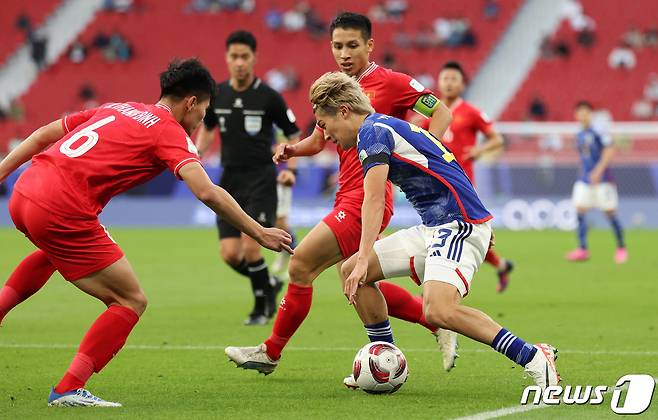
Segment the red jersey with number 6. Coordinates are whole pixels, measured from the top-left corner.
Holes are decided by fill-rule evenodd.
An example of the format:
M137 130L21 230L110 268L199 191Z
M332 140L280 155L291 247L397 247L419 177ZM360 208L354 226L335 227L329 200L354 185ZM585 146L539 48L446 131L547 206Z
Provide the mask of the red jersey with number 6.
M403 119L409 109L412 109L420 96L433 93L407 74L400 73L381 67L373 62L357 80L368 97L376 112L389 115ZM363 201L363 171L355 147L345 151L338 147L338 152L340 161L339 184L339 190L336 196L336 202L344 198ZM392 191L389 183L386 196L387 206L392 207Z
M84 217L96 217L112 197L153 178L168 168L177 176L181 167L192 162L199 162L196 148L183 128L173 117L169 108L162 104L150 105L139 103L130 102L126 103L109 103L93 109L68 115L61 120L66 135L47 150L34 156L30 167L21 175L15 187L16 191L49 211L63 216Z
M494 130L493 123L485 113L466 101L460 98L450 108L453 118L451 124L441 140L444 145L448 147L464 170L469 179L473 182L473 160L469 158L468 153L476 144L477 133L480 131L486 135L490 134ZM422 128L427 129L429 125L429 120L423 120Z

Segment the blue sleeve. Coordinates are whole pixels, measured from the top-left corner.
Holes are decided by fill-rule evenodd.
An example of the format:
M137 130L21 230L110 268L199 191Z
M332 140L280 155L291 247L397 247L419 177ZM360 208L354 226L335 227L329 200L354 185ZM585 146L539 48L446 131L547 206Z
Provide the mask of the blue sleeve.
M363 128L359 133L359 139L357 145L357 152L363 168L364 176L370 168L379 165L388 165L394 148L394 141L391 132L384 127L377 125L370 125Z

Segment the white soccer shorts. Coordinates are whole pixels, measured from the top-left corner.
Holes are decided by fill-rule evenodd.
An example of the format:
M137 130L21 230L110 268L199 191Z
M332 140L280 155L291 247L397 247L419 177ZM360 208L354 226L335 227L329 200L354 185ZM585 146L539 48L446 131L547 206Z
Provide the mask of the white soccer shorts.
M455 285L462 297L468 294L474 276L483 261L488 250L492 231L490 222L479 224L473 224L460 221L455 221L434 227L419 225L399 231L376 242L374 248L385 278L411 276L417 283L429 281L439 281Z
M288 216L291 210L292 204L292 186L285 186L281 184L277 184L277 194L278 198L277 205L277 212L276 214L277 218L284 217Z
M575 207L587 209L594 208L598 208L604 211L616 210L618 206L618 193L615 183L604 182L593 185L578 180L574 185L572 193L572 202Z

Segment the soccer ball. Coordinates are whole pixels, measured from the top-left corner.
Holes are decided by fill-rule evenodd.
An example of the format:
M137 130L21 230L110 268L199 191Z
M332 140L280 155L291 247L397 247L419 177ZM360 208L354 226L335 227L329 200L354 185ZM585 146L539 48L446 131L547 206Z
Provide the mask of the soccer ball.
M395 345L385 342L378 341L369 343L360 349L357 353L354 360L352 373L359 388L368 393L378 394L385 393L394 393L402 386L407 379L408 373L407 361L404 355Z

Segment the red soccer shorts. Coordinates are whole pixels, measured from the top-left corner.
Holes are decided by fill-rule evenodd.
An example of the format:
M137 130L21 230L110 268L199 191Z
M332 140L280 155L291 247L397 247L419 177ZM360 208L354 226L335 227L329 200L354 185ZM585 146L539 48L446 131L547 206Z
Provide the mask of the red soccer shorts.
M83 218L79 219L58 215L39 206L16 191L12 195L9 205L9 211L16 228L22 232L33 244L46 253L51 262L66 280L73 281L86 277L107 267L123 257L123 252L96 218Z
M344 258L348 258L359 250L362 226L361 211L361 203L357 202L344 201L334 207L331 213L324 217L323 221L329 226L337 240L341 252ZM380 228L380 232L384 230L388 225L393 214L392 210L389 206L385 206L382 224Z

